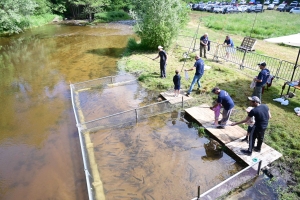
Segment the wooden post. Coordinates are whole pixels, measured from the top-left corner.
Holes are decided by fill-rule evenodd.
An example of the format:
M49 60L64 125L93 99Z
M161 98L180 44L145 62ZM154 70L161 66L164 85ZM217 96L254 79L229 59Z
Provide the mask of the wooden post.
M200 200L200 186L198 186L198 191L197 200Z
M258 166L257 176L258 175L259 175L261 167L262 161L263 160L260 160Z

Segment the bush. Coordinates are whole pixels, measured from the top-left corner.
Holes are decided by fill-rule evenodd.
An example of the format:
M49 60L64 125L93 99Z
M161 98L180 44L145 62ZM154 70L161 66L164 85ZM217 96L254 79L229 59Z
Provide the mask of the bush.
M96 22L109 22L123 20L127 20L132 18L124 11L112 11L108 12L96 13L94 17L95 17Z

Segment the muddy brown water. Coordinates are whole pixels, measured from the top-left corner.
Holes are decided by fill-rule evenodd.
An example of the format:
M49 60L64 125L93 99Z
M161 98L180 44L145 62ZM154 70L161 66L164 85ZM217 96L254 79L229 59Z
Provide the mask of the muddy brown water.
M0 199L10 200L23 199L88 199L85 179L78 135L70 98L69 84L93 79L118 74L116 63L122 54L128 38L133 34L130 26L122 25L104 25L97 27L88 27L48 25L14 36L0 38L1 51L0 58L0 97L1 101L0 108ZM191 127L182 118L179 112L152 117L134 126L117 129L102 130L91 134L91 139L94 144L95 158L98 164L107 199L172 199L189 199L196 196L197 185L201 185L202 189L206 190L224 180L241 169L235 160L220 150L216 150L214 142L204 137L199 137L197 130ZM143 101L147 93L139 86L127 86L128 91L117 91L117 95L126 96L132 96L129 107L121 108L125 109L144 104ZM115 98L115 103L123 106L124 98ZM115 110L101 104L108 113ZM95 108L85 107L87 114Z
M87 199L87 193L78 135L70 99L69 82L71 83L117 74L116 63L122 54L128 38L132 35L132 28L124 25L105 25L96 27L63 26L57 25L49 25L30 30L18 35L0 38L0 111L0 199L10 200L25 199L73 199Z

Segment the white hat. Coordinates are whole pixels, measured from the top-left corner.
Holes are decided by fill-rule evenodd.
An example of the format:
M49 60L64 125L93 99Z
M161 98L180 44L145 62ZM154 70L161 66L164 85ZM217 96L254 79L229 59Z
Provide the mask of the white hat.
M158 49L163 49L163 47L162 46L158 46Z
M246 112L250 112L253 108L254 107L248 107L247 109L246 107Z

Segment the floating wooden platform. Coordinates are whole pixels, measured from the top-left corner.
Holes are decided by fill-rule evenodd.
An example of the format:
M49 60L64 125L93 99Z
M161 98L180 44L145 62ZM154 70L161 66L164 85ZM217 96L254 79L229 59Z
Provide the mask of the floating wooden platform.
M186 109L185 111L192 117L197 121L204 127L213 135L237 155L241 159L249 165L250 165L258 161L255 159L262 160L262 168L274 161L283 155L269 146L263 143L261 152L260 153L253 151L252 156L243 155L240 151L242 149L248 149L248 143L240 141L246 136L247 131L242 128L238 126L226 126L225 129L218 129L214 126L212 124L214 120L214 111L210 110L208 105L204 104L199 106ZM230 120L227 124L231 124Z
M174 95L174 91L167 91L165 92L160 93L160 94L164 99L169 100L169 101L171 104L175 104L181 102L183 101L181 100L185 101L189 99L193 99L192 98L191 96L187 97L184 93L184 91L180 91L180 93L178 97L175 97Z

